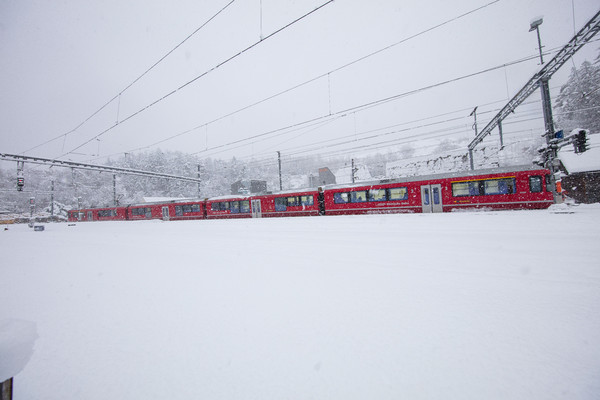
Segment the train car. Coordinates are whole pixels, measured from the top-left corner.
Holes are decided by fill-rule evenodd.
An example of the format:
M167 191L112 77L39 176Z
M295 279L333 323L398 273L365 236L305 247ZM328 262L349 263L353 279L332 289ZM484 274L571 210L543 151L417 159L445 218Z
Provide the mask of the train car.
M280 217L303 216L314 216L319 215L319 192L316 190L306 190L302 191L294 191L252 196L251 201L252 217Z
M127 211L126 207L108 207L106 208L85 209L77 210L72 210L68 212L68 222L87 221L96 221L119 220L127 220Z
M251 199L249 196L223 196L207 199L205 201L204 206L206 211L205 218L208 219L222 219L245 218L252 218Z
M67 218L68 222L76 222L80 220L80 210L69 210L67 214Z
M360 214L447 212L474 209L544 209L554 203L553 190L549 187L550 173L547 169L532 167L512 167L425 176L347 185L332 185L322 188L249 196L224 196L201 200L182 200L132 205L125 207L73 210L68 213L68 221L135 220L159 219L168 220L213 219Z
M327 215L354 214L414 213L445 212L470 209L537 209L546 208L553 204L553 193L547 186L550 172L546 169L523 167L512 167L444 174L393 180L388 180L351 186L332 186L325 189L324 207Z

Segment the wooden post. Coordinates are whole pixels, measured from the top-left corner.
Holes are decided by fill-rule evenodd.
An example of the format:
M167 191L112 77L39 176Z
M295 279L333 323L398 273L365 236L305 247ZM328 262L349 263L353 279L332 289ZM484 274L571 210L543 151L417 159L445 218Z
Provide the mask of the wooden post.
M0 382L0 400L12 400L13 388L13 378L11 378L3 382Z

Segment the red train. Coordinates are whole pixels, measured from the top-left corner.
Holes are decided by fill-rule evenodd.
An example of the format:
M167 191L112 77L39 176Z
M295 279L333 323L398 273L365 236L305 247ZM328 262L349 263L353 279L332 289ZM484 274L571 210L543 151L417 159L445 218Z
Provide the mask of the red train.
M554 202L552 191L548 188L550 172L545 169L525 167L512 167L489 170L471 171L401 179L386 180L352 185L332 185L314 190L302 190L246 196L225 196L205 199L139 204L120 207L86 209L69 211L68 221L137 220L157 219L170 220L277 217L356 214L416 213L445 212L470 209L546 209Z

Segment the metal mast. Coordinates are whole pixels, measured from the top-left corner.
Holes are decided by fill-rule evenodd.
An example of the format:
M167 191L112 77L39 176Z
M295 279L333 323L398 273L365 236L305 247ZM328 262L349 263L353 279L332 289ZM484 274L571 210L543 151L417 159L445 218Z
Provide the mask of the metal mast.
M577 51L591 40L600 30L600 11L594 15L574 37L547 63L526 83L523 87L492 119L468 146L470 162L470 168L474 170L473 151L478 144L497 126L512 112L545 81L547 82L553 74L557 72ZM546 128L548 131L548 123L546 120ZM553 139L547 136L547 140Z

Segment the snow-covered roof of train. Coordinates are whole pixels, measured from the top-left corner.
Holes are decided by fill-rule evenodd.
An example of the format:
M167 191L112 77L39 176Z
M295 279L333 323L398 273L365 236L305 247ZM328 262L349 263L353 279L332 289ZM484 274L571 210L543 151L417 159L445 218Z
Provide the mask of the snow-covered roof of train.
M208 198L209 201L222 200L239 200L250 199L248 198L252 196L246 195L224 195L220 196L217 196Z

